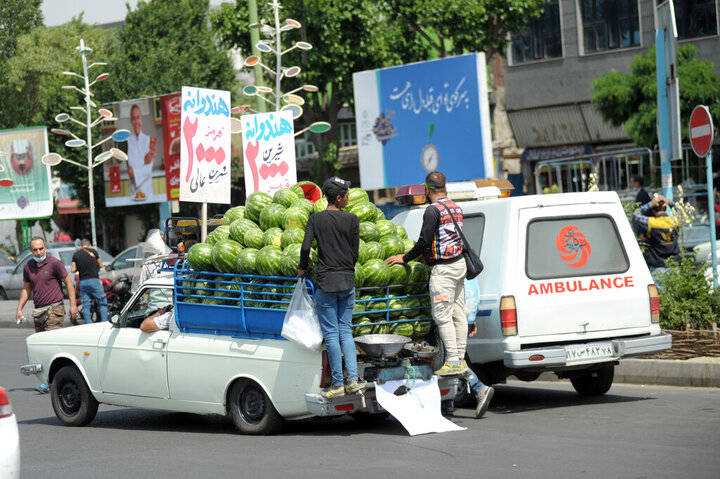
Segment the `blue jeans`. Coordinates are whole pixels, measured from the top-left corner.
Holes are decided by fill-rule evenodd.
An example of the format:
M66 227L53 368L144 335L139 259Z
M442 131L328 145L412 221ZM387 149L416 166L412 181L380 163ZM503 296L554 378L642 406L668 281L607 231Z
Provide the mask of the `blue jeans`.
M80 281L81 298L83 307L83 311L86 323L91 323L91 299L93 298L98 301L101 321L107 321L107 301L101 281L97 278L89 278Z
M343 361L342 356L344 355L348 381L357 380L357 362L355 345L351 330L351 322L355 296L354 288L348 291L334 292L325 292L318 288L315 297L316 308L325 341L331 372L333 386L343 386Z

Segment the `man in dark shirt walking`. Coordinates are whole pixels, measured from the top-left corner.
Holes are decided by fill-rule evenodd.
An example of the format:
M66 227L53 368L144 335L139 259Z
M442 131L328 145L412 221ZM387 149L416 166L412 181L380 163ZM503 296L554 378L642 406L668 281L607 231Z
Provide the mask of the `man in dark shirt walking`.
M75 252L72 258L71 272L79 272L80 287L83 309L83 314L86 323L91 323L91 306L93 297L98 301L101 321L107 321L107 301L102 284L99 278L99 269L103 267L102 261L99 255L95 249L91 248L91 242L87 239L83 239L81 243L81 249Z
M364 388L364 383L358 382L356 351L351 329L352 313L355 299L354 266L358 258L359 242L359 221L357 216L341 210L347 205L350 183L335 176L325 181L322 189L328 201L327 209L311 215L307 223L298 270L298 277L304 276L308 269L309 254L313 240L317 240L318 252L318 264L316 272L316 292L315 297L316 307L326 345L332 378L332 387L322 394L328 399L358 392ZM348 382L344 387L343 374L343 354Z

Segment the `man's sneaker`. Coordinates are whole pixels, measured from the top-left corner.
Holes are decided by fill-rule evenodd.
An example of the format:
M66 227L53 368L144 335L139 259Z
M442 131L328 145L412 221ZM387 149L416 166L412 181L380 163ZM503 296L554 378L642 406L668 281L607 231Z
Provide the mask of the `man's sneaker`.
M334 386L329 389L329 390L321 392L321 394L324 398L328 399L332 399L336 397L341 397L345 395L345 390L344 386L340 385L342 386Z
M345 387L345 393L350 394L355 394L365 389L367 383L363 382L362 383L357 380L351 380Z
M447 361L441 368L434 372L434 374L439 376L458 375L465 373L468 369L467 365L463 361L457 360L459 361Z
M475 415L476 419L480 418L484 416L489 406L491 400L494 394L494 388L488 386L484 386L480 393L478 393L477 398L477 402L475 410Z
M49 389L47 385L48 384L42 383L34 388L38 392L42 394L45 394L49 393Z

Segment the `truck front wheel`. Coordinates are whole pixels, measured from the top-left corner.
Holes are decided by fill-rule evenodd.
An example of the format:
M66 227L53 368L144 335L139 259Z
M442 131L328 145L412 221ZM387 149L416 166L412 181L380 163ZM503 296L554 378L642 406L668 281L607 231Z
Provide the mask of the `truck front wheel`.
M583 396L599 396L603 395L609 390L612 385L614 377L614 364L603 366L588 373L576 376L570 378L572 384L577 393Z
M229 394L229 412L235 425L242 434L257 435L269 435L278 432L282 425L282 418L263 389L256 383L246 380L234 383Z
M51 384L51 402L56 415L65 426L83 426L89 423L95 417L98 407L98 402L93 395L79 370L73 366L64 366L56 373Z

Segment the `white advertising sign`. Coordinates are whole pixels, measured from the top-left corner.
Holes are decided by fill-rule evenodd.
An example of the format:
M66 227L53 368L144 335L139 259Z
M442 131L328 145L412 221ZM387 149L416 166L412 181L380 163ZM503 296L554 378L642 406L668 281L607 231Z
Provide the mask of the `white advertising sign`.
M189 87L182 87L181 140L180 201L203 202L229 204L231 196L231 141L230 118L230 92L226 91Z
M251 115L243 115L242 120L242 128L246 195L259 190L272 195L281 188L288 188L297 182L293 121L291 110Z

